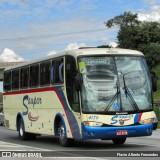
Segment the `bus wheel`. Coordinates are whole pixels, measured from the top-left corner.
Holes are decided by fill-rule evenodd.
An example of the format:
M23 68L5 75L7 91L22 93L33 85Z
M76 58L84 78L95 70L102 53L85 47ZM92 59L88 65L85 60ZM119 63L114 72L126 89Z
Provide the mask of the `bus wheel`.
M126 140L126 138L115 138L111 140L114 142L112 143L117 144L124 144Z
M20 140L21 139L22 140L27 140L29 137L28 133L25 132L24 128L24 124L21 118L19 121L18 131Z
M73 143L73 139L71 139L67 138L67 136L64 124L61 122L60 123L58 127L58 136L59 142L61 145L66 147L67 146L71 146Z

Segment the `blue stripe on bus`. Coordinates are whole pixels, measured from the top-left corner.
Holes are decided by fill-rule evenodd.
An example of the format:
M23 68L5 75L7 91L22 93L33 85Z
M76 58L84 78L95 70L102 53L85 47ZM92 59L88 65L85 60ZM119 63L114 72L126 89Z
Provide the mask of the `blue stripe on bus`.
M141 115L141 113L140 113L136 114L136 115L134 119L134 123L140 122L139 121L139 119Z
M65 98L64 94L61 88L59 87L57 88L56 89L56 90L60 97L62 101L65 108L66 112L69 122L71 129L75 140L76 139L81 139L80 130L76 119L74 115L71 110L70 110Z
M139 112L138 115L137 113L134 119L134 123L137 123L138 122L139 114L140 116Z

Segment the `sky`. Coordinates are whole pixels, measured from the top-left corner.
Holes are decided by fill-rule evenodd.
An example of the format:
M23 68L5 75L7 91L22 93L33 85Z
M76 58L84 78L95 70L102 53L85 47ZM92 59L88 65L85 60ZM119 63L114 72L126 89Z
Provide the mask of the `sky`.
M66 50L79 48L77 47L82 46L86 46L111 45L115 48L117 40L116 38L118 30L116 27L109 29L105 26L104 22L121 14L125 12L130 11L138 14L139 20L144 21L156 21L160 22L160 0L91 0L0 0L0 62L23 61L28 61L39 58Z

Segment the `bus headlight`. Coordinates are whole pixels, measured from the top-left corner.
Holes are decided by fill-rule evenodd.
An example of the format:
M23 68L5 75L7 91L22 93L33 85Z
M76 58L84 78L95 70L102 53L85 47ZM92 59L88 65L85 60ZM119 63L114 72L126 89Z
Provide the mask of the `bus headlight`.
M95 127L99 127L103 125L103 123L99 122L86 121L82 122L87 126Z
M139 121L140 124L146 124L153 123L154 119L155 118L150 118L143 120Z

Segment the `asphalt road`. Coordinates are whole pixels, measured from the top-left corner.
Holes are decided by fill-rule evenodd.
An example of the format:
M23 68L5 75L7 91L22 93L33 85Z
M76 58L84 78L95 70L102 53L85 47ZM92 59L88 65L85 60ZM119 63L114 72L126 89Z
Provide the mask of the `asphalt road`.
M125 144L121 145L115 145L109 140L94 140L76 141L72 147L64 147L60 146L57 140L51 136L45 136L45 135L37 137L38 138L34 141L21 141L18 137L18 132L9 130L4 127L5 126L0 126L0 151L6 152L11 151L23 152L28 151L28 152L33 151L37 153L42 152L42 153L50 155L55 158L60 157L62 158L60 159L66 159L66 157L75 157L71 159L77 159L77 157L84 159L107 159L111 160L116 159L122 159L124 160L129 158L127 157L129 156L125 157L125 153L137 154L134 157L130 156L129 159L146 159L144 160L151 159L160 159L160 157L143 157L139 157L139 154L148 153L152 153L156 154L157 152L155 151L159 151L159 156L160 156L160 130L153 131L153 135L148 137L128 138ZM112 157L107 154L112 155L113 152L113 155L120 153L124 153L124 157ZM47 159L51 159L49 158L44 158ZM89 154L89 158L87 157Z

